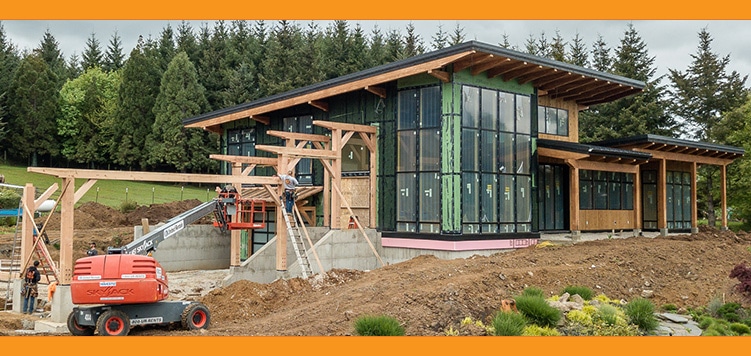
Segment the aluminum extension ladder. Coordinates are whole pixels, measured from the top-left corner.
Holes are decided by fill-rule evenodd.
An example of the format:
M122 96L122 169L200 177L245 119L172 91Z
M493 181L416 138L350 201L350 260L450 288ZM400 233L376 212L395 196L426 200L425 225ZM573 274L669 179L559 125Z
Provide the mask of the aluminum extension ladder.
M293 213L288 213L285 211L283 215L287 226L287 232L292 242L293 248L297 258L298 263L301 269L302 277L307 278L313 275L309 260L307 256L307 251L301 234L298 227L298 222ZM293 205L293 209L297 209L297 207ZM284 209L284 206L279 208Z

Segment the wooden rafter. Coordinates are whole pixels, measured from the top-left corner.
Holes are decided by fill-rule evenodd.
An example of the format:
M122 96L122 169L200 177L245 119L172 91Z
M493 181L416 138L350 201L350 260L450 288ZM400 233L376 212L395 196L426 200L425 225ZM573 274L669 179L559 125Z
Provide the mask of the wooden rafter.
M325 112L328 112L329 110L329 106L327 102L319 100L311 100L313 101L308 101L308 104L321 110Z
M630 89L625 90L616 92L608 96L596 99L584 98L575 99L581 104L586 105L591 105L599 103L607 102L611 101L640 92L641 92L641 89L634 88L629 86Z
M277 165L277 159L275 158L260 157L254 156L242 156L232 155L210 154L209 158L221 161L229 162L234 163L249 164L265 166L273 166Z
M428 70L427 73L428 74L440 80L445 83L448 83L450 80L450 75L448 72L441 70L433 69L435 70Z
M654 159L669 160L683 162L695 162L698 164L721 165L726 165L732 163L733 159L728 159L712 157L708 157L704 155L691 155L667 152L656 150L650 150L639 148L634 148L633 151L650 153Z
M549 86L543 87L551 93L555 93L561 95L581 88L592 84L592 80L584 76L581 76L577 79L571 80L571 81L556 87ZM596 78L594 82L597 82Z
M488 58L489 58L490 54L482 53L478 54L474 51L472 51L472 54L464 57L463 59L455 61L453 64L453 70L455 73L459 72Z
M326 128L330 130L337 129L348 131L352 131L369 133L374 134L376 133L376 127L368 125L353 124L347 123L342 123L329 121L315 120L313 122L314 125Z
M385 99L386 97L386 89L381 87L375 86L365 86L364 89L365 90L378 96Z
M560 71L557 73L553 74L541 78L537 78L534 82L535 86L539 88L545 88L545 90L551 90L546 86L552 83L556 83L556 85L552 85L553 88L562 85L562 83L566 83L574 81L579 79L578 76L573 75L573 73L569 72Z
M541 70L542 66L536 65L525 65L525 66L508 72L499 76L505 81L509 81L523 75Z
M248 117L255 121L268 125L270 124L270 118L266 116L256 115L252 115Z
M544 78L548 78L551 76L559 77L563 72L561 72L556 69L547 69L528 74L516 78L519 84L525 84L531 81L534 81L538 79Z
M486 74L487 78L493 78L497 76L505 74L519 68L526 66L527 62L514 61L510 61L494 68L488 70Z
M602 88L606 87L611 83L608 81L599 81L594 84L584 87L579 90L571 92L561 95L557 95L553 94L552 97L557 98L563 100L569 100L578 96L582 96L589 95L599 92Z
M281 131L273 130L269 130L265 133L271 136L278 137L284 139L290 139L302 141L325 142L330 142L331 138L325 135L308 134L293 132Z
M474 77L475 76L488 70L503 64L507 62L505 58L493 58L493 59L472 66L471 73Z
M339 159L339 153L334 151L315 149L305 149L284 147L280 146L264 145L256 145L255 149L270 152L279 155L287 155L291 158L299 157L306 158Z

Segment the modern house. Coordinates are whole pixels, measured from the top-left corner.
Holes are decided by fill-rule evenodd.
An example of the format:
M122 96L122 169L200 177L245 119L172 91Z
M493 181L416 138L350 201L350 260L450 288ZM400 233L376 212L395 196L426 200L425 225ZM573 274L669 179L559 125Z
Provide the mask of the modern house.
M696 191L696 167L704 164L721 166L723 226L726 226L725 167L744 154L743 149L652 135L646 135L590 144L579 143L579 113L594 105L641 93L645 83L487 44L472 41L183 120L185 126L220 133L225 161L235 162L225 170L234 174L275 175L273 168L254 168L259 162L276 163L283 154L292 163L301 185L299 206L308 213L308 223L336 230L352 225L352 211L362 225L378 230L381 248L454 251L480 251L525 247L537 243L540 233L625 230L693 231L697 226ZM267 228L247 235L249 256L276 234L273 213ZM261 188L245 187L244 194L276 199ZM265 157L266 161L242 159L236 157Z

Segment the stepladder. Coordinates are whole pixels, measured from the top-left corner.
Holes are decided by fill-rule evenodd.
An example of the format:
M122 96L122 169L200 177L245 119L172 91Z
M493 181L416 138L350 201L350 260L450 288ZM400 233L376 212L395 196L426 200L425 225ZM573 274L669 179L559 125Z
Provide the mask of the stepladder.
M301 270L301 274L303 278L307 278L313 274L308 256L308 252L304 242L304 240L300 231L299 226L302 222L298 221L293 212L289 213L285 211L283 215L284 217L287 229L287 233L291 242L299 265ZM292 209L298 209L295 205Z

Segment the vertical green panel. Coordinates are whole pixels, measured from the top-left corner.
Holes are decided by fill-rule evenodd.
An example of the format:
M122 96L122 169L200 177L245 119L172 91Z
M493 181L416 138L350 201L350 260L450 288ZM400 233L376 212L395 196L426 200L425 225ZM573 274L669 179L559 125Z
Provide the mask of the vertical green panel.
M446 82L442 87L442 110L443 114L442 125L442 180L441 195L442 211L441 228L444 233L457 233L461 231L461 195L460 156L461 142L460 138L461 130L461 86Z

